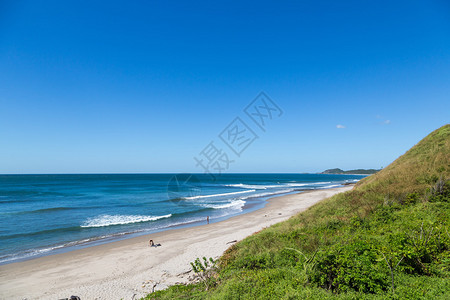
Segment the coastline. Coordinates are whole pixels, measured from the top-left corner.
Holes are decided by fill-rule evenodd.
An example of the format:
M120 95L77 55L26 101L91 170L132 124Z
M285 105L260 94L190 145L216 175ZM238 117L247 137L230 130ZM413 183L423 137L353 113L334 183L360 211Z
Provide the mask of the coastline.
M176 283L187 283L191 275L189 262L203 256L217 258L230 246L230 242L235 240L239 241L259 230L285 220L320 201L337 193L351 190L353 185L335 188L303 192L295 194L274 197L270 199L265 207L248 213L239 215L220 222L197 226L170 230L76 250L68 252L0 266L0 299L54 299L65 298L76 295L84 299L134 299L142 297L151 292L154 285L156 290L165 288ZM162 243L161 247L153 248L148 246L149 239L153 239L156 243Z

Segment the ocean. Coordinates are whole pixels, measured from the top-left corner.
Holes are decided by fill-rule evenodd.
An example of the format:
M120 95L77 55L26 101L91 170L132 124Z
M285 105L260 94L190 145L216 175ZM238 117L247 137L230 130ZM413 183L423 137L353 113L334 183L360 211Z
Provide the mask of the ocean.
M0 264L4 264L67 251L140 235L176 228L205 224L207 216L211 222L216 222L263 207L270 197L302 191L337 187L348 182L356 182L365 176L357 175L301 174L223 174L214 176L202 174L85 174L83 175L0 175Z

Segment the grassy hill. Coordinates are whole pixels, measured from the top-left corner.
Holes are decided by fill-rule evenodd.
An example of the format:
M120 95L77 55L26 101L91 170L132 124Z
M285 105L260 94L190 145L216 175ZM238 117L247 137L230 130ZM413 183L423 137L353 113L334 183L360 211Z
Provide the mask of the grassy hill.
M450 290L450 125L445 125L429 135L383 170L360 181L353 190L327 199L298 215L261 231L232 246L219 260L218 268L204 273L211 276L203 282L189 285L179 285L148 295L147 299L324 299L332 298L343 299L448 299Z

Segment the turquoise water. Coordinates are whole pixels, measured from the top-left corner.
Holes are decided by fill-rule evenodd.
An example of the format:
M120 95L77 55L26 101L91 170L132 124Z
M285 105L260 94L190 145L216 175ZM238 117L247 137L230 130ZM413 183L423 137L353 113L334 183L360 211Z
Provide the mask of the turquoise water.
M8 263L111 241L127 237L185 226L191 226L205 223L206 217L210 216L210 222L215 222L262 207L269 197L304 190L336 187L346 182L355 182L364 176L354 175L294 174L224 174L214 177L203 174L126 174L90 175L0 175L0 264Z

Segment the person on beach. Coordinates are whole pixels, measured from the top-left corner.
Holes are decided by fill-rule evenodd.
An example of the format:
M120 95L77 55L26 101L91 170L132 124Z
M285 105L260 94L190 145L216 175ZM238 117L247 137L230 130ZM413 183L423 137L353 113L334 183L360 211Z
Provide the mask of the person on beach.
M151 239L149 242L149 246L152 247L157 247L162 245L160 244L154 244L153 240Z
M209 224L209 216L207 216L207 224Z

